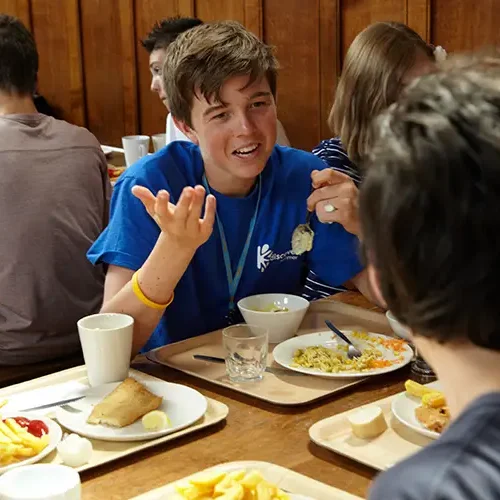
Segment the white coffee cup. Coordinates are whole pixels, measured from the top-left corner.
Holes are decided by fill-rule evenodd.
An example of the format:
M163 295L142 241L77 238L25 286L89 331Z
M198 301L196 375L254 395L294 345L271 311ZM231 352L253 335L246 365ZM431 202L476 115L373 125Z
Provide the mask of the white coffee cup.
M159 133L161 134L156 134L152 136L152 138L154 150L156 152L166 146L166 133Z
M122 137L122 143L125 154L125 158L127 167L131 166L133 164L137 161L144 156L148 154L149 148L150 137L146 135L133 135L129 136Z
M134 325L134 319L126 314L114 313L101 313L85 317L79 320L77 324L87 372L87 376L90 386L97 386L108 383L123 381L128 375L130 365Z
M81 485L79 475L77 471L67 466L56 464L34 464L24 466L10 470L0 477L0 500L81 500Z

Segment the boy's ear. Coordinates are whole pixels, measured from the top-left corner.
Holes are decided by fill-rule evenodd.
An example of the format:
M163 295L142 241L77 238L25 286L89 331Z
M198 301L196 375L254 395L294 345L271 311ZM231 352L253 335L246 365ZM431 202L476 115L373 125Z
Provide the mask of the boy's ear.
M191 140L194 144L199 145L199 142L198 137L195 131L188 125L183 121L173 117L173 119L174 123L179 130Z
M378 273L373 264L369 264L367 267L368 276L368 280L373 294L377 302L381 305L387 310L387 304L382 294L380 286L380 282L379 278Z

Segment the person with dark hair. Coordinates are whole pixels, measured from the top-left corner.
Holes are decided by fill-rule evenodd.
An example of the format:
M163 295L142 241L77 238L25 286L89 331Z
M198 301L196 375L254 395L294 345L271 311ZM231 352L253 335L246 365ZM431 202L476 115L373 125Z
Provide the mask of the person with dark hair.
M415 346L438 375L451 415L451 423L440 438L415 455L390 469L376 480L368 497L372 500L402 499L493 500L500 498L500 311L498 303L498 287L500 276L500 59L495 55L481 58L461 58L434 74L422 77L376 124L377 135L368 162L360 197L360 210L364 250L373 287L398 319L411 329Z
M151 90L159 95L161 100L168 110L169 107L167 96L163 87L163 68L165 63L167 50L168 46L182 33L203 23L200 19L187 17L171 17L157 22L152 29L141 43L149 54L149 67L152 75ZM191 141L175 124L170 113L168 113L166 121L166 144L178 140ZM283 126L278 119L277 126L277 143L284 146L291 146Z
M2 264L0 278L0 364L26 364L60 357L81 351L75 322L81 317L98 311L102 300L104 275L102 266L93 267L84 254L106 225L110 190L105 158L95 137L86 130L37 112L33 99L37 81L38 55L34 39L22 23L13 17L0 13L0 260Z

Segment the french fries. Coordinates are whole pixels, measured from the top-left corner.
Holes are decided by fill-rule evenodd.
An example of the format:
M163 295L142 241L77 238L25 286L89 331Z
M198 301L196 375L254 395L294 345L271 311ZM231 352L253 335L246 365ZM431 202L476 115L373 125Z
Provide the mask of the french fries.
M41 452L49 443L50 439L48 433L39 438L32 435L24 428L19 425L13 418L7 418L4 422L0 417L0 466L9 465L34 456Z
M241 470L230 472L224 472L216 471L195 476L184 483L176 486L177 491L184 500L203 500L207 499L228 500L289 500L289 496L275 485L267 482L259 471L253 470L247 471Z

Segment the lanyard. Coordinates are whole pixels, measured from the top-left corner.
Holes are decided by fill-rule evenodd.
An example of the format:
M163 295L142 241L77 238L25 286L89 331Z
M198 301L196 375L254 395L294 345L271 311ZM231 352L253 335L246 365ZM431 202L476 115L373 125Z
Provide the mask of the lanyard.
M261 196L261 178L259 174L258 187L258 194L257 201L254 213L250 222L247 236L244 247L240 256L234 276L232 271L229 251L222 223L216 210L216 219L220 236L221 243L225 267L230 297L229 306L229 312L233 311L235 307L234 301L236 293L242 274L248 253L251 240L253 234L257 219ZM207 192L210 193L210 189L205 174L203 174L202 182Z

